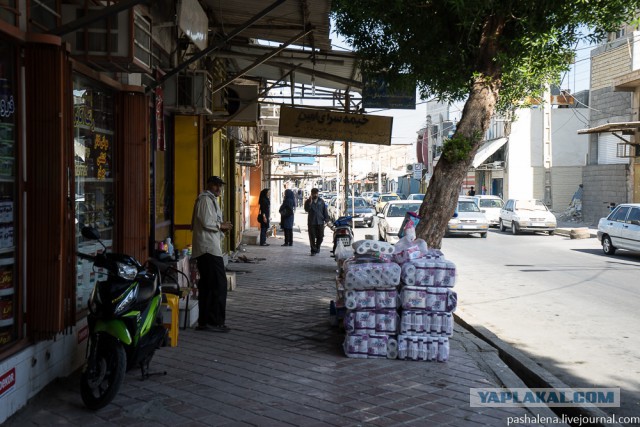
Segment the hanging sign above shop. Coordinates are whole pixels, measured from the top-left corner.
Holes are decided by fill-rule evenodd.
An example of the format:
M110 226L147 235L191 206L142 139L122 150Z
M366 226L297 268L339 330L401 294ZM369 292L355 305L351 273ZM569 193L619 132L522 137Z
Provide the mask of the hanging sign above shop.
M279 135L339 141L357 142L382 145L391 145L391 136L393 121L392 117L335 112L317 109L297 108L280 106Z
M207 49L208 22L208 18L205 12L197 0L181 0L178 5L178 25L189 39L201 50Z

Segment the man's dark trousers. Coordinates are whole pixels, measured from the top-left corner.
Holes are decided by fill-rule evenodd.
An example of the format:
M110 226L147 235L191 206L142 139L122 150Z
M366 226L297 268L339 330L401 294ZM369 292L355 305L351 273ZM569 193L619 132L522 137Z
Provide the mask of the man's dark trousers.
M308 226L309 230L309 235L311 250L312 252L319 253L321 244L322 244L324 235L324 224L316 224Z
M225 324L227 291L227 281L223 258L207 253L197 257L197 264L200 276L198 283L198 300L199 316L198 325L203 326L209 324L221 326Z

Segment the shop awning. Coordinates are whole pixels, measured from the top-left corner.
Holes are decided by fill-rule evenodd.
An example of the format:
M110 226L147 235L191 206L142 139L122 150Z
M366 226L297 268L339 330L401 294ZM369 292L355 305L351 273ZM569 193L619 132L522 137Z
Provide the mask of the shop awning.
M626 135L633 135L635 131L640 131L640 121L633 121L631 122L623 122L609 123L586 129L581 129L576 132L579 134L592 134L608 132L620 132Z
M504 137L486 141L482 145L478 150L474 158L472 165L475 169L479 166L484 162L499 149L508 141L508 138Z

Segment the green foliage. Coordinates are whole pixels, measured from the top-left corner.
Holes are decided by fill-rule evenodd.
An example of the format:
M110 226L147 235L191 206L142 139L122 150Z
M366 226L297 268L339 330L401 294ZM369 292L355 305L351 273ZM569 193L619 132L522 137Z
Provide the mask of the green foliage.
M453 137L445 141L443 145L442 156L448 161L452 163L463 161L470 157L470 153L473 147L473 144L471 140L461 135L454 135Z
M561 73L569 68L574 47L580 39L599 40L608 32L619 28L621 23L631 21L640 4L640 0L546 0L526 1L504 0L333 0L332 7L337 29L363 58L362 67L364 72L386 70L392 83L415 77L423 97L435 96L443 100L461 100L469 94L474 75L490 76L498 86L500 95L498 109L503 111L526 96L539 96L543 83L553 83Z

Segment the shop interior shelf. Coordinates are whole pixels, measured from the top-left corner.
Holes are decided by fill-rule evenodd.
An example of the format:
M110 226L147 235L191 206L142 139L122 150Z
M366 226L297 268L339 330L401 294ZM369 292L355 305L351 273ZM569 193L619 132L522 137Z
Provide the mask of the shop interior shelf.
M12 183L15 182L15 178L11 176L1 175L0 176L0 182L8 182Z
M5 320L0 320L0 327L3 327L13 325L14 321L13 319L3 319Z
M5 289L0 289L0 297L3 296L13 295L14 293L14 289L12 288L9 288Z
M109 183L113 182L113 178L106 178L102 179L94 178L86 178L75 176L77 182L92 183Z
M11 247L0 248L0 254L9 253L13 252L15 250L15 246L11 246Z

